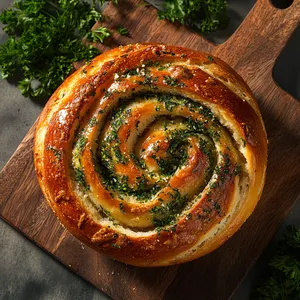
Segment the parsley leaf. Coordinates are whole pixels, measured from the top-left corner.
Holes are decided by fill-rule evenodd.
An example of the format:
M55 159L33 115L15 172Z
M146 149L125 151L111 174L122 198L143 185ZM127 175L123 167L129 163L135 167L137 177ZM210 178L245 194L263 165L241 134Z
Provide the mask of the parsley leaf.
M110 31L106 28L105 27L101 27L89 32L86 37L88 41L89 40L94 42L98 42L103 43L105 39L111 36L111 35Z
M295 227L288 226L287 231L279 245L276 253L269 263L270 269L270 276L253 294L253 299L270 299L274 300L291 299L299 299L300 293L300 229L296 229Z
M120 35L124 36L128 36L129 34L129 32L127 28L120 26L117 28L117 32L118 31Z
M105 0L94 1L90 4L82 0L24 0L20 1L14 1L12 7L2 12L0 16L4 31L9 35L8 41L0 46L0 74L2 79L18 75L19 79L18 86L24 96L35 98L49 97L54 91L73 70L73 62L85 60L88 61L100 53L95 47L89 45L85 45L81 42L84 36L91 35L93 41L98 41L103 42L105 38L109 36L108 30L103 27L90 32L92 26L98 21L102 21L102 14L96 8L96 3L103 4Z
M184 0L166 0L164 6L164 11L159 11L158 15L160 19L165 19L173 22L177 21L181 23L189 26L195 30L204 33L212 32L219 28L226 27L228 19L227 14L227 4L226 0L200 0L196 1Z

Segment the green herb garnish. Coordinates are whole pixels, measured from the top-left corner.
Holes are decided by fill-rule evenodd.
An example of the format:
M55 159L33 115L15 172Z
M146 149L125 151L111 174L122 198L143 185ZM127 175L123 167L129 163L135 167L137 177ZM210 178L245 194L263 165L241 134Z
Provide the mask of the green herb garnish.
M187 196L181 195L179 191L180 190L174 189L172 194L169 194L172 198L171 202L170 202L164 206L154 206L151 210L152 216L153 214L153 221L152 219L153 225L154 225L158 227L163 227L172 223L175 219L177 214L181 212L188 200Z
M240 165L236 165L234 171L234 176L238 176L239 175L242 173L242 166Z
M288 225L287 231L280 243L274 257L271 260L269 264L269 271L270 276L265 281L253 294L253 299L262 300L266 300L270 299L274 300L291 299L299 299L300 291L300 230Z
M24 96L35 98L47 97L52 94L55 90L70 73L74 70L73 63L84 60L89 61L100 53L97 49L91 45L86 45L81 41L85 37L92 37L92 41L98 41L102 42L108 36L108 32L106 28L97 29L92 32L89 31L95 23L102 20L102 14L95 7L95 0L91 5L82 0L25 0L21 1L14 1L12 7L2 12L0 16L0 20L4 26L3 29L8 35L8 40L4 44L0 45L0 73L2 79L18 75L19 79L18 86ZM98 1L101 5L106 1Z
M211 56L209 56L207 57L209 61L214 62L214 58Z
M246 140L242 138L241 137L242 144L243 142L243 147L246 147Z
M90 188L86 181L84 173L80 168L74 168L75 176L75 180L83 187L84 191L88 191Z
M177 79L170 76L164 76L164 81L167 85L177 87L182 87L186 86L183 82L179 82Z
M82 153L87 142L87 138L83 136L79 138L77 142L75 147L78 149L79 153Z
M212 32L219 28L222 28L226 26L228 21L227 12L227 4L226 0L217 0L213 1L209 0L200 0L196 1L182 0L166 0L164 4L164 10L158 12L159 18L168 20L172 22L178 21L183 24L187 25L191 27L195 30L204 33Z
M89 121L88 123L90 127L94 127L97 123L97 118L96 117L92 117Z
M129 34L129 32L127 28L120 26L117 28L117 32L118 31L120 35L124 36L128 36Z
M126 213L124 211L124 207L123 203L119 203L119 207L121 212L124 213Z
M97 42L103 43L105 39L111 36L111 35L110 31L106 28L105 27L101 27L99 28L98 28L89 32L86 36L87 41L88 40L96 43Z
M61 152L61 151L56 148L52 146L48 146L47 145L46 150L51 151L52 151L55 157L59 160L61 160L62 153Z

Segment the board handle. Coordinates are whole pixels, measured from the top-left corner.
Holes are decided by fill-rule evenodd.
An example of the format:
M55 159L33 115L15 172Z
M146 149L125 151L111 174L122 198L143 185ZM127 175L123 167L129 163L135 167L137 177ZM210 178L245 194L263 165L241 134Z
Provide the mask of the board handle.
M275 61L286 44L299 23L300 17L300 0L294 0L293 4L288 9L279 9L273 6L270 0L258 0L244 21L234 34L224 43L215 47L213 54L224 60L241 74L244 78L255 75L260 76L269 75L273 68Z

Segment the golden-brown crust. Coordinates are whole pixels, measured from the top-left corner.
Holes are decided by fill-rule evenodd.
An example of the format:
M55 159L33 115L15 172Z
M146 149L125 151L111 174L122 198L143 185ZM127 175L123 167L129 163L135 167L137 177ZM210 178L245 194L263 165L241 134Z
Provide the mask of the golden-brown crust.
M239 75L220 59L189 49L159 44L136 44L114 49L99 56L67 78L51 97L39 119L35 139L35 166L40 185L47 201L64 226L75 236L93 248L126 263L141 266L157 266L174 264L189 261L212 251L226 241L245 221L255 208L263 189L267 160L267 143L266 134L258 106L249 88ZM210 109L218 120L221 136L217 146L220 163L227 164L226 169L215 170L211 176L217 180L217 187L204 187L201 197L180 214L163 230L159 232L150 226L153 209L162 201L166 206L175 197L174 190L184 194L190 199L199 193L197 187L205 183L204 169L210 173L208 157L191 137L186 141L190 146L186 166L169 179L169 185L162 186L161 200L154 199L146 203L122 201L105 186L100 174L96 172L94 159L96 146L95 139L99 134L99 127L104 128L100 134L100 141L111 128L111 112L114 106L118 106L118 99L135 96L145 91L182 95ZM131 152L128 140L134 130L139 135L138 122L141 118L149 123L152 115L163 116L165 106L152 99L133 106L132 113L118 133L120 151L124 153ZM115 162L114 169L116 173L128 175L128 184L134 188L136 180L145 172L128 157L127 163ZM182 105L168 113L170 118L178 117L199 120L199 114ZM80 173L90 185L88 193L74 181L74 170L78 165ZM142 156L150 168L158 168L151 157L152 149L148 148ZM162 144L164 133L158 130L153 140L166 150L170 143ZM73 143L78 140L78 127L84 134L84 146L74 149ZM95 210L95 204L109 212L118 225L111 224L111 219ZM233 176L238 165L242 165L243 175ZM214 121L205 119L205 126L210 126ZM158 150L156 155L165 155L166 151ZM154 145L149 138L142 143ZM97 126L88 125L91 120L96 121ZM115 142L110 140L110 145L115 146ZM130 74L127 70L136 70Z

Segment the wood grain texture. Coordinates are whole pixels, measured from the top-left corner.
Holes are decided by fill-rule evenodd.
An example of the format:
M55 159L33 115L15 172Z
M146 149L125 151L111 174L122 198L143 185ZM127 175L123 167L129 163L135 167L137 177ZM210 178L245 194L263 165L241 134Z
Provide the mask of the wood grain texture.
M32 127L10 160L0 174L0 216L41 247L46 250L74 271L113 298L120 299L228 299L259 256L279 225L300 195L300 103L282 90L273 82L272 71L275 61L299 22L300 18L300 0L294 0L294 4L286 10L275 9L268 0L259 0L242 24L232 37L223 44L216 46L181 26L157 20L155 8L138 6L139 0L122 0L118 8L110 4L104 12L108 17L104 23L111 28L115 28L120 24L129 29L130 37L122 37L116 34L103 46L98 47L102 50L128 43L151 41L183 46L217 55L236 69L250 86L258 100L267 130L269 142L269 159L266 184L262 198L254 213L238 232L224 245L216 251L193 262L178 266L162 268L140 268L128 266L110 259L83 245L69 234L60 224L44 200L34 172L32 147L35 126Z

